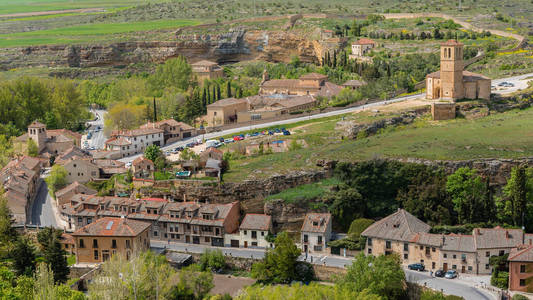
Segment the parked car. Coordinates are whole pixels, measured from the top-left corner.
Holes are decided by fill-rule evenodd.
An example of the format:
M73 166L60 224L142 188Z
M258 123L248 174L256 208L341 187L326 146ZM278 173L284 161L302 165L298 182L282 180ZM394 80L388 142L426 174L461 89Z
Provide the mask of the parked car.
M132 162L127 162L125 165L126 168L130 168L132 166Z
M408 265L408 269L410 270L423 271L425 270L425 266L423 264L419 263L416 263Z
M183 151L184 149L184 147L180 146L178 148L177 146L174 150L177 152Z
M89 132L87 136L87 139L91 139L92 137L92 132Z
M456 278L457 276L457 271L453 270L450 270L445 273L445 278L450 279Z
M283 131L283 135L290 135L292 134L288 131Z
M235 141L240 141L245 139L241 136L234 136L233 139Z
M435 277L443 277L445 276L445 272L442 270L438 270L434 273Z
M195 143L191 142L191 143L186 144L186 147L191 148L195 146Z

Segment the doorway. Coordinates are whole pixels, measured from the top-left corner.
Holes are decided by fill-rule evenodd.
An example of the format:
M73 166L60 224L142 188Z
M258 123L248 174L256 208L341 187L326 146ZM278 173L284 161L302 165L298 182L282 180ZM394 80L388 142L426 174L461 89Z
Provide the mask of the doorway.
M465 273L466 269L465 271L465 266L462 266L461 271L461 273Z
M443 265L443 270L445 273L448 269L448 265L449 264L445 263Z
M248 248L248 241L244 241L244 248Z

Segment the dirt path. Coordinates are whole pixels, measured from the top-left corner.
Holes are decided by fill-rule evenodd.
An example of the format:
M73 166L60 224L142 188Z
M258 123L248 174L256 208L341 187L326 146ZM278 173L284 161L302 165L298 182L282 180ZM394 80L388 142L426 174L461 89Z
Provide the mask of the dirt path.
M213 279L214 288L209 292L214 295L219 294L224 294L228 293L233 297L237 296L238 292L243 288L247 286L251 285L257 281L251 278L245 277L235 277L230 275L214 274Z
M20 13L6 14L0 15L0 18L11 17L24 17L35 16L50 15L68 13L85 13L102 12L107 11L103 8L86 8L82 9L78 9L56 10L50 11L28 12Z

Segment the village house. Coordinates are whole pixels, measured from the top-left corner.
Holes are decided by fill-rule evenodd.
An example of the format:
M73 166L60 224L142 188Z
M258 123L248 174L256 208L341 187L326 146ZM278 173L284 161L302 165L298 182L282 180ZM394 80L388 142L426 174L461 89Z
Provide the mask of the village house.
M197 135L195 128L185 123L177 121L173 119L168 119L152 123L150 122L141 126L140 125L140 129L146 129L155 128L163 130L164 143L165 145L171 143L187 138Z
M197 77L199 83L202 84L205 79L209 80L224 77L224 71L217 63L205 60L202 60L191 64L193 74Z
M533 293L533 280L530 278L533 278L533 245L528 244L526 245L520 245L513 249L510 253L508 258L509 266L509 284L508 286L509 290L522 292Z
M76 244L74 238L71 234L63 233L62 233L60 237L60 242L63 250L64 250L70 255L75 254L75 246Z
M517 229L505 229L500 227L492 228L475 228L471 235L455 234L429 234L431 227L403 209L399 209L397 212L376 222L363 231L362 236L367 238L365 249L367 255L379 255L398 254L404 265L415 263L423 263L426 268L434 271L438 269L445 270L455 270L462 273L477 274L491 274L492 269L489 263L490 256L500 256L508 253L516 246L530 240L530 236Z
M155 170L155 166L153 162L143 156L141 156L137 158L132 162L132 166L133 176L136 178L151 178Z
M91 159L73 158L64 163L63 166L67 172L66 182L70 184L70 183L76 182L84 183L100 178L100 170L98 166L93 163Z
M291 113L300 112L304 112L314 108L317 102L315 97L310 95L302 95L304 96L281 94L275 94L271 95L262 95L252 96L240 99L230 98L220 100L207 106L207 114L205 119L210 127L234 123L245 123L260 120L277 118Z
M246 99L226 98L217 101L211 104L207 105L207 114L205 119L210 127L217 126L234 123L237 121L237 113L248 109L248 103Z
M99 178L102 179L108 179L117 174L123 174L127 172L127 168L125 167L125 163L117 160L111 159L94 159L93 158L92 163L99 167Z
M27 133L20 136L15 139L15 143L17 143L21 149L25 149L27 144L28 138L33 140L37 145L40 156L48 158L62 153L75 146L79 147L81 143L81 134L70 131L65 129L49 130L46 129L46 125L36 121L35 121L29 125Z
M200 160L201 162L205 162L209 159L213 159L221 161L223 158L223 152L220 150L214 147L210 147L201 153L200 154Z
M490 100L491 88L491 80L483 75L470 72L464 70L463 51L463 44L454 40L450 40L440 45L440 71L428 74L426 77L426 99L443 99L447 100L468 99L483 99Z
M74 181L74 182L70 184L62 189L55 192L55 195L58 206L60 206L69 202L72 197L76 194L87 195L93 195L97 194L97 191L87 187L85 185L81 184L77 181Z
M27 156L22 156L12 160L0 170L0 184L8 203L7 203L13 215L16 224L25 224L30 212L31 206L39 188L40 184L41 161L39 159Z
M151 225L149 223L122 218L105 217L81 228L72 234L75 244L76 263L92 264L104 262L108 260L114 255L121 255L129 260L134 252L141 252L149 249L150 245L149 233Z
M307 213L304 220L301 230L301 239L302 249L304 253L321 253L325 251L327 246L327 242L331 240L332 226L331 213Z
M365 81L361 80L349 80L342 84L343 89L344 88L347 88L353 90L355 90L367 84Z
M328 77L326 75L315 73L310 73L303 75L298 79L278 79L268 80L268 74L263 74L263 81L260 86L259 95L271 95L276 94L297 95L302 96L306 95L331 97L337 95L342 88L339 86L327 81Z
M273 244L266 240L267 236L271 233L272 229L272 225L271 216L263 214L246 214L239 228L239 239L236 243L233 239L229 242L232 247L255 248L272 248Z
M353 43L352 42L351 48L352 52L349 56L350 59L360 59L363 57L373 49L376 47L376 42L370 39L366 38L362 38L357 41Z
M145 148L151 145L164 146L164 130L157 128L139 128L139 129L116 131L111 134L111 138L105 142L106 150L114 151L118 151L121 157L131 156L140 153L144 153Z

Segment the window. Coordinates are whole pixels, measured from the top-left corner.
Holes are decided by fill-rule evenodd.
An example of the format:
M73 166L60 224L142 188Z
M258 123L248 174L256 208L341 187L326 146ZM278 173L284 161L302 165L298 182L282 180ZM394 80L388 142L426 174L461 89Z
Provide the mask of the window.
M252 246L258 246L258 243L256 242L252 242Z
M65 248L68 249L69 247L69 245L67 244L65 244Z
M505 251L504 250L500 250L499 255L499 256L503 256L505 253Z
M115 249L116 247L117 249L117 243L115 239L112 240L112 244L111 248Z
M443 258L447 258L447 254L445 252L443 255Z
M79 248L84 248L84 241L85 240L81 239L79 241Z
M92 222L92 218L88 217L90 218L87 218L87 224L91 224Z
M520 265L520 273L526 273L526 265Z
M318 244L322 244L322 236L318 236L317 238L317 242Z
M426 255L430 255L430 247L426 247L425 255L426 253Z
M262 231L261 234L261 236L264 236L264 233L266 232Z
M372 254L372 249L370 248L368 248L368 254Z
M205 242L209 242L210 241L209 237L205 237Z
M247 235L247 230L244 230L244 235Z
M436 263L434 262L432 262L432 269L435 269L436 267Z
M372 246L372 238L368 238L367 240L367 244L368 246Z
M468 271L472 271L473 269L473 267L472 266L468 266Z
M456 259L457 258L456 254L453 254L453 259Z
M257 239L257 231L251 231L251 235L252 239Z
M93 239L93 248L98 248L98 240L97 239Z
M490 251L487 251L486 253L486 257L490 257Z
M408 251L409 250L408 247L409 246L408 243L404 243L404 251Z
M304 243L307 243L308 241L308 236L306 233L304 236Z
M408 255L406 252L403 256L403 257L406 261L408 259Z
M434 247L432 247L432 252L435 252L436 250L436 248Z
M519 285L521 286L525 286L526 284L525 279L520 279Z
M158 236L158 232L156 231L154 231L153 235L156 236Z
M98 250L94 250L94 260L98 260L99 258L99 254Z
M391 249L391 242L390 241L386 241L386 249Z
M82 223L82 217L78 217L78 223Z
M126 248L129 249L131 248L130 241L131 240L126 240Z
M457 269L457 265L452 265L452 269L455 269L453 270Z
M485 264L485 268L487 271L490 267L489 264Z

